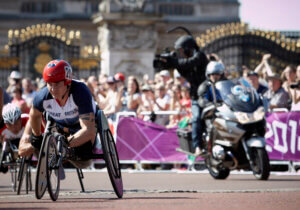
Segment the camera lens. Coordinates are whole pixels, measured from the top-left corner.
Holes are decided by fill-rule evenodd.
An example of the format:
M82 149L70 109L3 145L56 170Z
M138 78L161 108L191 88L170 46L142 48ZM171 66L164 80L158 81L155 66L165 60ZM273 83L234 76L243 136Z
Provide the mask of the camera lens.
M295 89L296 88L300 88L300 82L296 83L292 84L291 83L290 88Z

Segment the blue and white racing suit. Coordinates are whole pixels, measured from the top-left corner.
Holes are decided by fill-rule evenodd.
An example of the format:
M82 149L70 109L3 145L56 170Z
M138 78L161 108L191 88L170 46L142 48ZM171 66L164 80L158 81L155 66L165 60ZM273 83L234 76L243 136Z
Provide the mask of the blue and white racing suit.
M68 98L65 105L61 106L52 96L49 91L47 87L45 87L37 93L33 101L33 107L43 113L44 112L48 113L53 120L59 125L64 127L71 128L70 130L78 131L81 127L79 121L79 115L91 113L96 113L96 105L91 93L87 86L83 82L72 80L69 93ZM92 149L92 145L91 141L90 141L78 147L75 147L75 154L82 156L88 155Z

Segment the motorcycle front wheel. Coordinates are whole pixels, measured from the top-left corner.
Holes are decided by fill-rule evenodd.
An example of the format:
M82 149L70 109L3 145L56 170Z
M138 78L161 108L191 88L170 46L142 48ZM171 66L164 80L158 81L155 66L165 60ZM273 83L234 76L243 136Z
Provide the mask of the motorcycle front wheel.
M225 179L229 176L230 172L230 171L228 168L224 168L222 169L212 165L211 162L211 158L213 157L207 157L205 160L206 167L207 167L210 174L214 179Z
M252 168L254 176L259 180L267 180L270 174L270 167L268 155L265 149L263 148L251 148L252 152L253 166Z

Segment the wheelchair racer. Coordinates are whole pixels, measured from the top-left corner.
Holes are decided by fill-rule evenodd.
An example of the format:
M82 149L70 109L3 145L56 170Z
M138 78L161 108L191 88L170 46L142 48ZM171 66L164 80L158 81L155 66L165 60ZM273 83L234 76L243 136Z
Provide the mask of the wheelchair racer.
M29 114L22 114L20 108L12 103L8 103L8 104L4 106L2 113L4 124L4 125L0 130L0 139L2 146L5 146L4 142L10 140L11 145L6 146L5 151L1 150L0 152L8 152L11 150L17 150L19 145L19 142L24 132L26 124L27 124L29 118ZM8 168L3 166L1 163L1 166L0 171L3 172L7 172ZM1 161L5 160L5 153Z
M91 159L84 159L84 157L89 155L92 151L96 133L95 117L96 105L87 86L83 83L72 79L72 69L69 63L63 60L58 59L50 61L44 68L43 73L43 79L48 85L37 93L33 101L33 105L30 111L30 123L32 130L32 135L25 134L20 143L20 154L28 156L32 154L33 148L40 149L42 142L42 138L41 125L44 112L48 114L56 123L59 127L63 129L64 134L68 134L67 139L69 146L76 157L82 157L81 160L75 162L71 161L72 164L79 168L83 168L88 167L91 163Z

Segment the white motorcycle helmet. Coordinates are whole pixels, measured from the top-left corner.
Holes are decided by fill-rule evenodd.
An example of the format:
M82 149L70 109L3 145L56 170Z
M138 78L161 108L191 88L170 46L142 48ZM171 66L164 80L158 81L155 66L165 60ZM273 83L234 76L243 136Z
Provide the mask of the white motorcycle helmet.
M219 62L215 61L210 61L207 66L206 69L206 76L208 79L209 75L214 74L220 74L220 75L224 74L225 68L223 64Z

